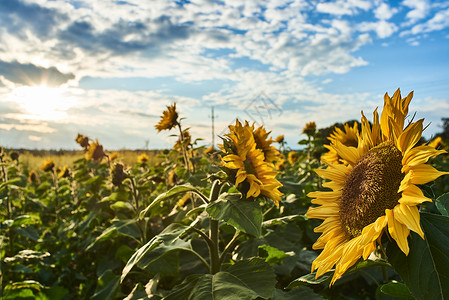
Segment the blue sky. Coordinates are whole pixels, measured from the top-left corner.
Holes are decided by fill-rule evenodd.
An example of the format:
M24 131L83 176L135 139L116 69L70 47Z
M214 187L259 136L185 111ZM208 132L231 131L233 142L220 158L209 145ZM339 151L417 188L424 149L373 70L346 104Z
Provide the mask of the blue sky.
M415 91L409 112L431 124L424 133L427 138L440 131L441 119L449 115L449 1L406 0L402 1L365 0L303 1L288 0L222 1L194 0L190 1L34 0L0 0L0 145L7 147L78 149L74 140L78 132L100 141L107 149L142 148L149 139L149 148L170 148L174 141L168 132L157 133L154 127L166 105L176 102L185 127L190 127L194 138L204 138L203 144L211 143L211 107L216 109L216 134L222 133L235 118L254 121L272 131L273 137L284 134L290 147L295 148L305 124L314 120L319 128L353 119L360 119L360 110L370 117L376 107L382 108L385 91L392 95L398 87L404 96Z

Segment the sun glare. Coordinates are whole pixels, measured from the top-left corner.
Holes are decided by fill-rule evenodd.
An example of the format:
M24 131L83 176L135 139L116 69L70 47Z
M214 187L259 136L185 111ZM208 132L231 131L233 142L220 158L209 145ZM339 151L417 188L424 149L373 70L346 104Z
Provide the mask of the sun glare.
M67 117L67 110L74 106L77 102L75 98L67 95L66 89L62 88L52 88L44 86L24 86L14 89L7 99L17 104L22 111L22 118L38 120L50 120L54 121L63 119Z

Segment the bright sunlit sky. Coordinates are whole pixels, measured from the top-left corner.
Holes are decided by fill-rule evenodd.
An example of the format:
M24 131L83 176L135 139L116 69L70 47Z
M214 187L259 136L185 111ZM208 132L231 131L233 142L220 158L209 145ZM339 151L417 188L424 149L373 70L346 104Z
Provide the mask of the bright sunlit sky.
M401 1L365 0L302 1L288 0L231 0L215 1L201 0L181 1L159 0L144 1L80 0L0 0L0 146L17 148L79 149L74 140L78 132L100 141L107 149L144 148L149 139L149 148L169 148L175 140L168 132L157 133L154 127L166 105L176 102L184 127L190 127L193 138L204 138L203 144L211 144L211 107L215 109L215 134L221 134L236 117L264 124L274 137L285 133L289 147L296 148L304 124L314 120L319 128L353 119L360 119L361 109L371 121L373 109L382 107L385 91L391 95L400 87L403 96L414 90L410 113L431 123L424 133L427 138L441 131L441 117L449 117L449 1L405 0Z

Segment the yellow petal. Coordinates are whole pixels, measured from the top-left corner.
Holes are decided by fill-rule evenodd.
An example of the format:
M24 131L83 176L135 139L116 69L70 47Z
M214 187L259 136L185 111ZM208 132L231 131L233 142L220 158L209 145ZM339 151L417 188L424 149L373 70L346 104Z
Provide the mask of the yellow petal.
M415 165L425 164L428 160L430 158L435 157L441 154L446 153L446 151L442 150L437 150L430 146L428 146L422 145L409 150L404 155L402 160L402 164L405 166L417 166Z
M442 172L437 170L433 167L429 165L419 165L411 167L409 172L411 173L410 182L413 184L424 184L434 180L443 175L448 174L449 174L449 172Z
M340 191L325 192L319 191L314 191L316 192L311 192L307 194L308 197L313 198L322 199L326 201L337 201L340 199L341 195L342 192Z
M325 169L316 169L315 172L322 178L330 180L343 185L348 175L352 168L341 164L331 164Z
M422 203L423 202L429 201L431 202L432 200L426 197L425 197L420 188L412 184L402 191L402 195L400 199L398 201L399 203L411 206L414 206Z
M338 207L324 206L320 206L318 207L310 207L306 214L307 217L310 218L323 219L323 220L329 217L332 217L339 216L339 209Z
M337 152L340 157L346 161L351 165L354 165L356 162L360 157L358 150L354 147L348 146L346 146L336 139L333 145L334 148Z
M421 228L420 223L420 217L419 212L417 207L415 206L410 207L410 206L403 204L399 204L395 206L394 211L394 215L396 219L397 220L403 224L407 226L407 228L417 233L424 239L424 234Z
M397 144L398 148L403 154L405 153L410 149L420 140L422 133L423 127L422 122L423 124L423 119L421 119L414 123L410 124L398 138Z
M409 251L409 247L408 243L407 238L409 234L409 229L404 225L396 220L395 217L393 210L386 209L388 210L385 210L388 221L388 230L390 234L390 235L396 242L401 251L407 255L408 255Z

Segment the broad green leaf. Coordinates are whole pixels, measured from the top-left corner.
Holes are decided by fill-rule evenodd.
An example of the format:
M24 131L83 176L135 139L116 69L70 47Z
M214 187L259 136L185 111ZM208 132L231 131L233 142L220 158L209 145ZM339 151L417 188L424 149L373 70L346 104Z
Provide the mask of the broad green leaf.
M147 266L154 262L165 254L169 251L178 250L182 249L183 250L194 251L191 248L190 243L182 240L180 238L190 227L175 223L170 225L166 228L158 235L151 239L150 241L135 252L128 261L122 272L121 281L122 281L133 267L138 264L143 267ZM157 255L155 258L152 254L150 258L145 260L141 262L145 257L149 253L154 250L159 247L160 248L156 251Z
M90 250L93 246L99 242L107 239L117 232L123 235L128 236L138 241L140 237L140 231L138 225L136 224L137 220L135 219L128 220L114 220L112 225L108 228L89 245L85 250Z
M116 297L117 290L120 285L120 278L119 276L114 274L111 270L107 270L109 271L104 272L99 279L99 283L96 290L94 295L90 299L96 300L105 299L103 300L111 299L115 299Z
M134 209L132 205L130 203L121 201L118 201L111 205L110 204L111 209L116 210L129 211L133 211Z
M329 280L330 280L332 273L329 272L317 278L316 277L316 272L314 272L302 276L292 281L287 287L287 289L289 289L297 287L304 285L314 285L321 284Z
M286 254L285 252L273 247L266 245L261 245L263 246L259 246L259 248L264 250L267 254L268 255L265 259L265 261L271 265L282 263L282 261L285 257L289 257L291 255Z
M187 277L185 281L180 285L174 288L174 291L163 299L170 300L186 299L193 300L237 300L246 299L251 300L259 297L267 299L271 296L276 282L274 273L270 266L261 259L254 259L247 261L240 261L225 271L219 272L213 275L209 274L201 275L194 275Z
M157 205L163 200L168 198L176 194L185 192L192 191L199 193L199 191L194 187L190 185L180 185L182 186L178 186L174 187L168 191L159 195L158 197L153 200L151 204L144 209L140 214L140 219L142 219L147 213L150 210Z
M299 299L316 300L321 300L326 299L321 296L315 293L311 288L304 286L300 286L300 287L292 289L288 291L283 291L279 289L275 289L272 296L271 300L295 300Z
M394 242L389 243L387 249L387 253L389 261L407 285L413 296L419 299L449 299L449 256L448 252L449 246L449 217L425 213L421 213L421 225L425 235L425 241L418 235L412 232L408 240L410 249L408 256L403 253Z
M449 193L445 193L436 199L435 204L440 213L445 216L449 216Z
M262 226L264 227L268 227L281 224L285 224L292 221L300 219L303 220L307 220L307 218L305 216L301 215L292 215L290 216L286 216L278 218L268 220L263 222Z
M260 206L257 202L244 200L239 199L239 196L230 194L226 194L217 201L209 204L206 210L213 219L224 221L238 230L248 233L256 237L261 237L263 216Z
M413 295L410 292L410 291L406 285L395 281L385 284L380 287L380 291L386 295L402 299L414 299Z

